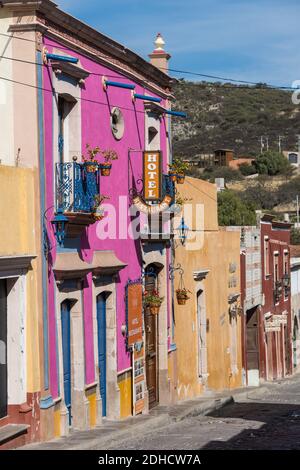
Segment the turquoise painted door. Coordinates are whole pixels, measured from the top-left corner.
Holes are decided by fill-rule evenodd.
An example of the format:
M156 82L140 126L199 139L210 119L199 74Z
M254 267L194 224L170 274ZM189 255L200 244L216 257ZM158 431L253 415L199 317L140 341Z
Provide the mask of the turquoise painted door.
M71 336L70 313L70 301L64 301L61 306L62 339L63 365L64 386L64 390L65 402L69 415L69 425L73 424L72 423L72 419L71 380Z
M7 403L8 399L7 386L7 299L6 280L0 280L0 419L7 416Z
M99 363L100 385L100 392L102 400L102 414L104 418L107 413L107 404L106 381L106 316L107 298L106 294L100 294L97 298L97 312L98 334L98 359Z

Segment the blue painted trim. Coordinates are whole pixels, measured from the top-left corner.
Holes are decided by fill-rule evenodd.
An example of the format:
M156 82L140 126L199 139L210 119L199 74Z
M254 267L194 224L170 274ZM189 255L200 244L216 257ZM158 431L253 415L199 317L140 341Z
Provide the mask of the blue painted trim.
M55 403L51 395L48 396L40 399L40 409L41 409L45 410L50 408L55 405Z
M54 60L64 62L72 63L77 64L79 60L78 58L69 57L65 56L56 55L56 54L47 53L46 56L47 59L50 60Z
M185 118L187 118L187 113L175 111L167 110L165 110L164 113L168 115L180 117Z
M127 84L118 82L110 81L105 81L105 85L107 86L111 86L121 88L133 90L135 89L135 85L131 84Z
M136 99L140 99L142 100L155 102L159 103L163 100L161 98L153 97L151 96L138 94L134 94L134 98Z
M177 346L174 342L173 344L170 344L169 352L172 352L177 351Z
M46 209L46 202L45 197L46 191L45 174L44 157L45 153L44 142L44 123L43 100L43 62L42 53L38 51L37 54L37 63L38 99L38 117L39 139L39 167L40 189L41 222L41 227L44 227L44 216ZM44 355L44 386L45 390L49 390L49 348L48 325L48 315L47 280L47 260L45 256L42 256L42 278L43 300L43 333ZM42 238L42 253L44 253L44 242Z

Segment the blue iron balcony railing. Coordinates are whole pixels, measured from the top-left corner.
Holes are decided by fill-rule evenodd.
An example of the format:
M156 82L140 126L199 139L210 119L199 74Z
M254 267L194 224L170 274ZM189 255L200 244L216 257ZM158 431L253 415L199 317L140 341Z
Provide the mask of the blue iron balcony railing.
M92 172L87 171L87 166L83 163L70 162L68 163L60 163L56 164L56 210L62 209L63 212L78 213L91 213L95 204L95 196L100 195L100 185L99 170Z

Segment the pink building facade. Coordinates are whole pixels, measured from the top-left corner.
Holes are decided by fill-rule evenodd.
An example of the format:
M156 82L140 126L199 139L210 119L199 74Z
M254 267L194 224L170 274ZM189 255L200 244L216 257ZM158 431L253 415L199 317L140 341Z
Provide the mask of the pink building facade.
M41 438L46 439L67 435L71 428L88 429L99 424L104 416L110 419L121 419L137 413L146 413L157 404L168 404L172 399L170 370L174 367L172 353L175 349L172 339L172 294L168 271L172 261L169 224L166 237L162 236L164 224L153 234L146 215L140 214L132 200L143 192L143 155L146 150L161 158L160 174L162 189L160 200L147 205L156 206L167 196L169 203L174 195L174 185L168 176L168 163L171 159L170 120L171 80L166 72L169 56L163 49L163 40L159 34L149 63L131 51L58 9L50 0L20 3L6 0L3 4L10 9L11 21L8 32L24 42L29 37L36 59L32 65L31 85L36 87L36 100L33 104L38 114L38 141L34 142L39 152L39 188L41 195L41 218L44 230L43 245L43 296L41 356L43 367L40 402ZM142 308L141 338L132 348L128 347L130 309L135 307L134 297L129 299L130 286L136 286L138 293L157 289L162 300L159 316L151 315ZM113 150L119 159L113 161L109 177L104 175L103 166L92 168L82 160L82 155L87 155L87 145L94 149L99 146L102 151ZM105 210L103 220L96 211L96 197L100 195L107 197L98 211ZM65 234L58 222L58 215L66 221ZM136 237L131 234L137 226L145 235ZM96 157L97 163L104 163L100 152Z

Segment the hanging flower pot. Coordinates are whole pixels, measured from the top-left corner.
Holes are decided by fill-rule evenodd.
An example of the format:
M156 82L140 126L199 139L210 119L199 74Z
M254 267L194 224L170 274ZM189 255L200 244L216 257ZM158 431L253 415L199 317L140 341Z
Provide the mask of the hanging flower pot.
M149 305L150 313L153 315L158 315L160 310L160 305L158 305L152 304L154 305Z
M184 184L185 180L185 174L181 173L182 174L177 174L176 178L177 184Z
M104 176L110 176L112 165L113 164L107 163L104 163L100 164L101 175Z
M169 173L169 177L172 182L176 182L177 181L177 177L176 173L170 172Z
M111 168L112 168L112 164L111 162L115 160L118 160L118 155L116 151L111 149L103 151L102 150L102 154L104 158L104 163L103 163L100 165L101 173L102 176L110 176Z
M178 305L186 305L187 300L189 300L188 291L184 288L180 289L177 289L176 294Z
M104 208L100 206L100 207L97 208L92 214L93 217L95 221L99 221L103 219L105 214L105 212Z
M103 206L100 204L102 204L104 200L111 199L107 196L101 195L96 195L94 199L94 204L92 210L92 215L95 221L99 221L103 219L105 215L105 210Z
M85 161L84 165L87 172L90 173L95 173L98 169L99 166L97 162L92 160L93 161Z
M160 310L161 305L164 299L160 297L158 291L154 290L154 291L145 293L144 302L146 308L149 308L151 314L156 315L158 315Z

